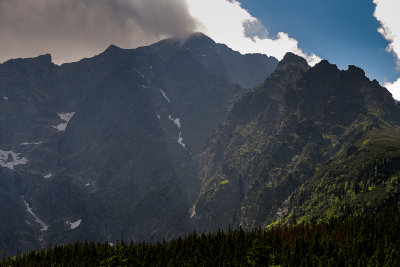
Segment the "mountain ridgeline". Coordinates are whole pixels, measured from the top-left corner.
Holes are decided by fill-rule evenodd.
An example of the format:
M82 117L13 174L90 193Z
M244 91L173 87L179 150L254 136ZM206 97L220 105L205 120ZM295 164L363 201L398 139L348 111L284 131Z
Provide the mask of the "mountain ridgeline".
M8 253L78 240L113 241L117 239L152 242L176 237L196 230L201 232L240 226L244 229L297 222L314 222L377 210L398 202L400 190L400 109L389 92L376 81L370 81L361 69L354 66L342 71L325 60L312 67L302 58L288 52L281 62L261 54L242 55L198 32L184 42L168 39L146 47L129 50L111 46L98 56L59 66L52 64L49 54L37 58L11 60L0 65L0 213L8 215L0 217L0 249Z

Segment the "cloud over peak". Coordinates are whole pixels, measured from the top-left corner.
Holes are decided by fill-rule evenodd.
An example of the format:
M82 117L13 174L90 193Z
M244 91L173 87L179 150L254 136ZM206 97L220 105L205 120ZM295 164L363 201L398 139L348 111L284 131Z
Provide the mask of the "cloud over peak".
M321 59L313 54L307 55L298 46L298 42L286 33L280 32L275 36L270 36L266 27L246 10L242 8L240 2L235 0L83 0L0 0L0 62L17 57L31 57L51 52L54 62L60 63L76 61L84 57L90 57L101 52L111 44L126 48L135 48L139 46L150 44L165 38L174 37L182 38L193 32L200 31L209 36L217 42L226 44L233 49L243 53L262 53L282 59L286 52L292 52L304 57L312 66Z
M49 52L53 54L54 61L58 63L78 60L84 57L92 56L100 52L109 45L113 43L121 47L131 48L152 43L163 38L174 36L180 37L194 31L197 22L189 15L185 0L83 0L0 0L0 62L10 58L19 57L28 57Z
M279 60L283 58L286 52L292 52L306 58L310 65L314 65L320 61L320 58L314 54L309 55L303 52L298 46L298 41L290 37L287 33L279 32L276 36L270 37L267 30L257 18L253 17L248 11L241 7L240 2L235 0L204 0L200 1L196 0L186 0L188 5L190 14L198 21L197 30L203 32L217 42L226 44L233 49L243 53L261 53L276 57Z

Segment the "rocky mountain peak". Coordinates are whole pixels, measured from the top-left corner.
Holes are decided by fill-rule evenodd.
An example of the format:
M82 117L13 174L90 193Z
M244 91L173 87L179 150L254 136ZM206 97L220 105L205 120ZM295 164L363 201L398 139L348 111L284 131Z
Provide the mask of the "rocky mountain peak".
M51 54L47 53L48 54L41 55L36 58L38 61L43 62L47 62L51 63L52 62L52 58Z
M112 52L119 50L121 50L121 48L113 44L112 44L103 52L107 53Z
M36 57L28 58L21 58L11 59L5 62L4 64L7 65L12 64L10 65L27 63L30 64L35 64L44 65L53 64L52 62L52 58L51 54L47 53L47 54L40 55Z
M357 74L361 76L365 76L365 73L363 69L354 65L350 65L349 64L348 69L347 71L351 73Z
M204 34L200 32L195 32L197 33L194 33L187 38L185 42L185 46L213 46L216 44L211 38Z
M116 55L120 54L125 50L113 44L111 44L104 52L99 55Z
M279 62L278 67L278 68L282 68L289 65L297 65L301 67L302 68L309 68L309 66L306 60L303 58L293 53L289 52L287 53L286 53L283 59Z
M323 59L325 60L322 60L318 63L315 65L313 69L318 72L322 72L326 73L331 72L338 72L339 70L337 66L337 65L331 63L327 60Z

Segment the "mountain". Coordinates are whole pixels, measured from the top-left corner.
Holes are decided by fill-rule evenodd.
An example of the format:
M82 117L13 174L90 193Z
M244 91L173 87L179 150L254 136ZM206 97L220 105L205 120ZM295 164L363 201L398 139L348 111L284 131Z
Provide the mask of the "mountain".
M145 47L129 50L111 46L98 56L59 66L52 63L50 54L28 59L12 59L0 65L0 199L0 249L8 253L84 239L104 241L118 238L150 241L167 239L192 230L190 225L186 223L189 209L195 199L200 186L196 174L196 163L193 159L201 150L207 138L220 122L224 121L233 102L250 87L263 81L277 66L278 60L264 55L242 55L223 45L217 44L204 34L195 34L184 42L170 39Z
M0 249L8 253L81 240L113 242L117 239L151 242L170 239L194 231L203 232L241 226L245 229L343 218L350 215L377 211L400 200L400 106L376 80L369 80L362 69L354 66L342 71L325 59L311 68L303 58L289 53L278 63L276 59L258 54L242 55L198 32L184 41L168 39L149 46L132 49L122 49L112 45L95 57L59 66L52 63L50 54L28 59L13 59L0 65L0 214Z
M235 103L226 120L210 138L204 150L197 158L200 164L199 175L202 184L199 196L191 209L191 222L200 231L241 226L246 229L278 223L316 221L320 219L341 218L354 213L361 213L367 210L378 210L387 205L399 201L400 149L400 109L388 91L375 80L370 81L359 67L349 66L348 70L340 70L334 65L325 60L311 68L303 58L288 53L262 85L244 95Z

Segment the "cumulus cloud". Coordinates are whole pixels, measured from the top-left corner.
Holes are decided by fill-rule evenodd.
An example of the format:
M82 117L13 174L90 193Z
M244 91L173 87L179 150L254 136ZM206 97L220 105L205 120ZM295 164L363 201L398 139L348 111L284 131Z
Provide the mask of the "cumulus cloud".
M373 0L373 2L376 6L374 13L374 17L380 22L381 26L378 31L385 39L389 41L389 44L386 49L387 52L393 53L397 60L397 66L400 70L400 15L399 17L400 4L399 0ZM400 78L396 81L391 83L389 82L385 83L385 85L392 94L395 99L400 99Z
M275 37L270 37L266 28L254 17L246 10L242 8L240 2L233 0L186 0L189 8L190 13L198 22L197 30L206 34L217 42L224 43L233 49L243 53L261 53L273 56L280 60L282 59L286 52L292 52L306 58L310 65L316 65L321 59L314 54L308 55L301 50L298 46L298 41L292 38L287 33L279 32Z
M185 0L38 0L0 0L0 62L10 58L35 56L45 53L51 53L55 62L60 63L78 60L84 57L92 56L102 51L110 44L115 44L122 47L131 48L152 43L161 39L173 36L181 37L193 31L197 22L189 15Z

